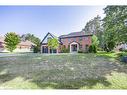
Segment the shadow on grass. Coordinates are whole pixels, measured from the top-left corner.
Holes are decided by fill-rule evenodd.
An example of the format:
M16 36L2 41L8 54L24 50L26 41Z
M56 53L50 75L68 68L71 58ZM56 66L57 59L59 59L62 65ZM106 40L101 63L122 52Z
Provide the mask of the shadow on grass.
M107 86L111 85L107 80L106 82L106 78L102 77L95 79L90 78L92 79L80 79L76 80L78 79L73 80L61 81L54 82L56 81L52 82L54 81L50 82L46 81L48 82L37 81L32 81L40 87L40 88L45 89L49 88L54 89L80 89L84 87L86 87L88 89L92 89L94 85L96 85L98 83L103 84L101 85Z
M52 62L52 63L46 63L52 67L56 63L54 61L54 60L59 63L59 55L55 60L53 55L48 59L48 58L44 60L37 56L37 59L33 56L32 57L30 60L30 63L22 64L26 65L21 69L28 69L27 73L25 70L20 72L20 70L18 70L18 68L22 68L19 66L24 66L20 64L22 63L18 64L17 61L19 59L13 60L13 62L9 64L9 60L6 61L5 58L2 62L0 59L1 64L0 62L0 72L4 71L6 68L7 72L5 74L1 74L0 77L0 84L2 84L12 80L19 76L23 78L24 80L28 80L33 83L37 85L39 87L37 88L45 89L49 88L54 89L80 89L84 87L85 87L88 89L92 89L94 85L100 84L105 85L103 86L107 87L111 85L112 85L109 81L108 82L106 77L105 77L107 74L110 75L112 71L121 72L127 73L127 70L122 70L121 66L118 65L120 64L114 64L116 63L110 64L111 60L110 62L107 58L106 60L110 63L96 63L96 65L91 68L97 68L95 69L91 69L90 67L91 72L93 72L88 74L89 75L85 77L81 77L79 76L78 78L74 78L74 76L73 72L71 70L65 71L67 69L57 70L54 66L53 68L53 70L42 70L42 68L38 68L38 70L37 71L33 71L36 70L35 67L31 67L32 62L36 62L36 64L41 61L50 60L49 62ZM9 71L13 70L13 66L15 66L17 65L17 71L18 72L13 72L9 73ZM63 62L61 66L68 60L64 59L66 60L63 59L66 58L68 58L70 56L66 56L63 58L63 56L62 55L63 61ZM27 58L28 58L28 56L25 60L26 62L29 61ZM77 70L77 72L82 72L82 70ZM93 76L94 77L89 77L92 75L90 74L94 73ZM81 76L85 73L88 73L86 72L88 71L84 72L83 73ZM53 79L54 75L57 78ZM100 74L98 77L97 75L100 73ZM64 74L62 77L60 76L63 74ZM84 56L86 56L85 58L87 58L87 55ZM20 57L20 62L21 61L22 61L21 59ZM73 59L73 60L77 60L78 61L77 59ZM35 59L39 61L35 61ZM32 68L34 69L32 72ZM70 78L68 77L73 76ZM74 54L73 57L75 57ZM84 65L80 65L83 66L85 66ZM101 64L102 66L102 67L100 66ZM66 77L66 79L63 78ZM102 54L101 56L103 57ZM27 56L23 57L24 58ZM40 66L42 65L37 65ZM106 66L105 68L103 67ZM89 68L87 68L88 69L89 71ZM102 68L101 70L99 69ZM85 59L84 60L85 63ZM53 62L54 64L52 64ZM83 64L83 62L81 63ZM71 55L70 57L71 58ZM53 56L53 59L52 58ZM101 61L101 58L100 59ZM73 61L72 62L73 64ZM13 65L10 65L11 64ZM5 66L6 65L8 66ZM110 67L107 67L108 66ZM77 75L78 77L78 74Z

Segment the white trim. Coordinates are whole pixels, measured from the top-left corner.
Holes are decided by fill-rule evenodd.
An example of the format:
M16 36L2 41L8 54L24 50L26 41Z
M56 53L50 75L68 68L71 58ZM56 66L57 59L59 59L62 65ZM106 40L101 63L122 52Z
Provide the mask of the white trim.
M76 43L77 47L77 53L79 49L79 44L77 42L73 42L71 43L70 44L70 54L72 52L71 45L75 45Z

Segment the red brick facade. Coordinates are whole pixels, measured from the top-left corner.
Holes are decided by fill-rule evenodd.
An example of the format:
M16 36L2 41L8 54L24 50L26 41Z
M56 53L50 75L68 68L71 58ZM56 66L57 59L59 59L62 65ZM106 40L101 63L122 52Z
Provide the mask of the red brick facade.
M62 41L63 45L65 45L66 48L69 48L68 45L69 47L72 42L77 42L79 45L79 49L82 50L86 50L86 46L90 46L91 44L91 36L80 36L78 37L71 37L65 38L61 38L61 43Z
M70 52L77 52L79 50L86 51L91 44L92 43L91 40L92 35L87 35L83 32L74 32L72 33L71 33L67 35L63 35L58 38L60 46L59 44L59 46L56 51L59 53L61 52L61 48L64 47L67 49L69 49ZM46 38L47 40L48 36L54 38L55 36L50 33L48 33L44 38L41 43L41 52L44 53L51 53L48 46L46 42ZM45 47L46 45L47 49Z

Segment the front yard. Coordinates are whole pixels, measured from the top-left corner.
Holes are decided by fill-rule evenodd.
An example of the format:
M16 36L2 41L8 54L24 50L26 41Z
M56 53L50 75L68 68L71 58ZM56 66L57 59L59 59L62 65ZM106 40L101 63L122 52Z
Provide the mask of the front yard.
M29 54L23 54L16 56L1 56L0 59L0 89L127 89L127 65L123 64L122 64L117 60L116 59L116 55L115 53L107 54L97 53L99 54L58 54L54 55L31 54L27 53Z

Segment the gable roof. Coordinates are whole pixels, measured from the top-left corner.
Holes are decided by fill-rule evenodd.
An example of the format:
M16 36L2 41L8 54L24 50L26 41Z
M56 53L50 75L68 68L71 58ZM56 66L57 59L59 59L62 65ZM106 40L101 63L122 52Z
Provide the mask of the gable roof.
M58 37L61 38L66 38L71 37L84 36L92 36L92 34L86 34L85 32L81 31L79 32L73 32L66 35L62 35Z
M58 42L61 43L63 42L59 41L58 37L57 37L54 35L48 32L41 42L41 45L49 34L50 35L51 35L52 38L54 38L58 39Z

